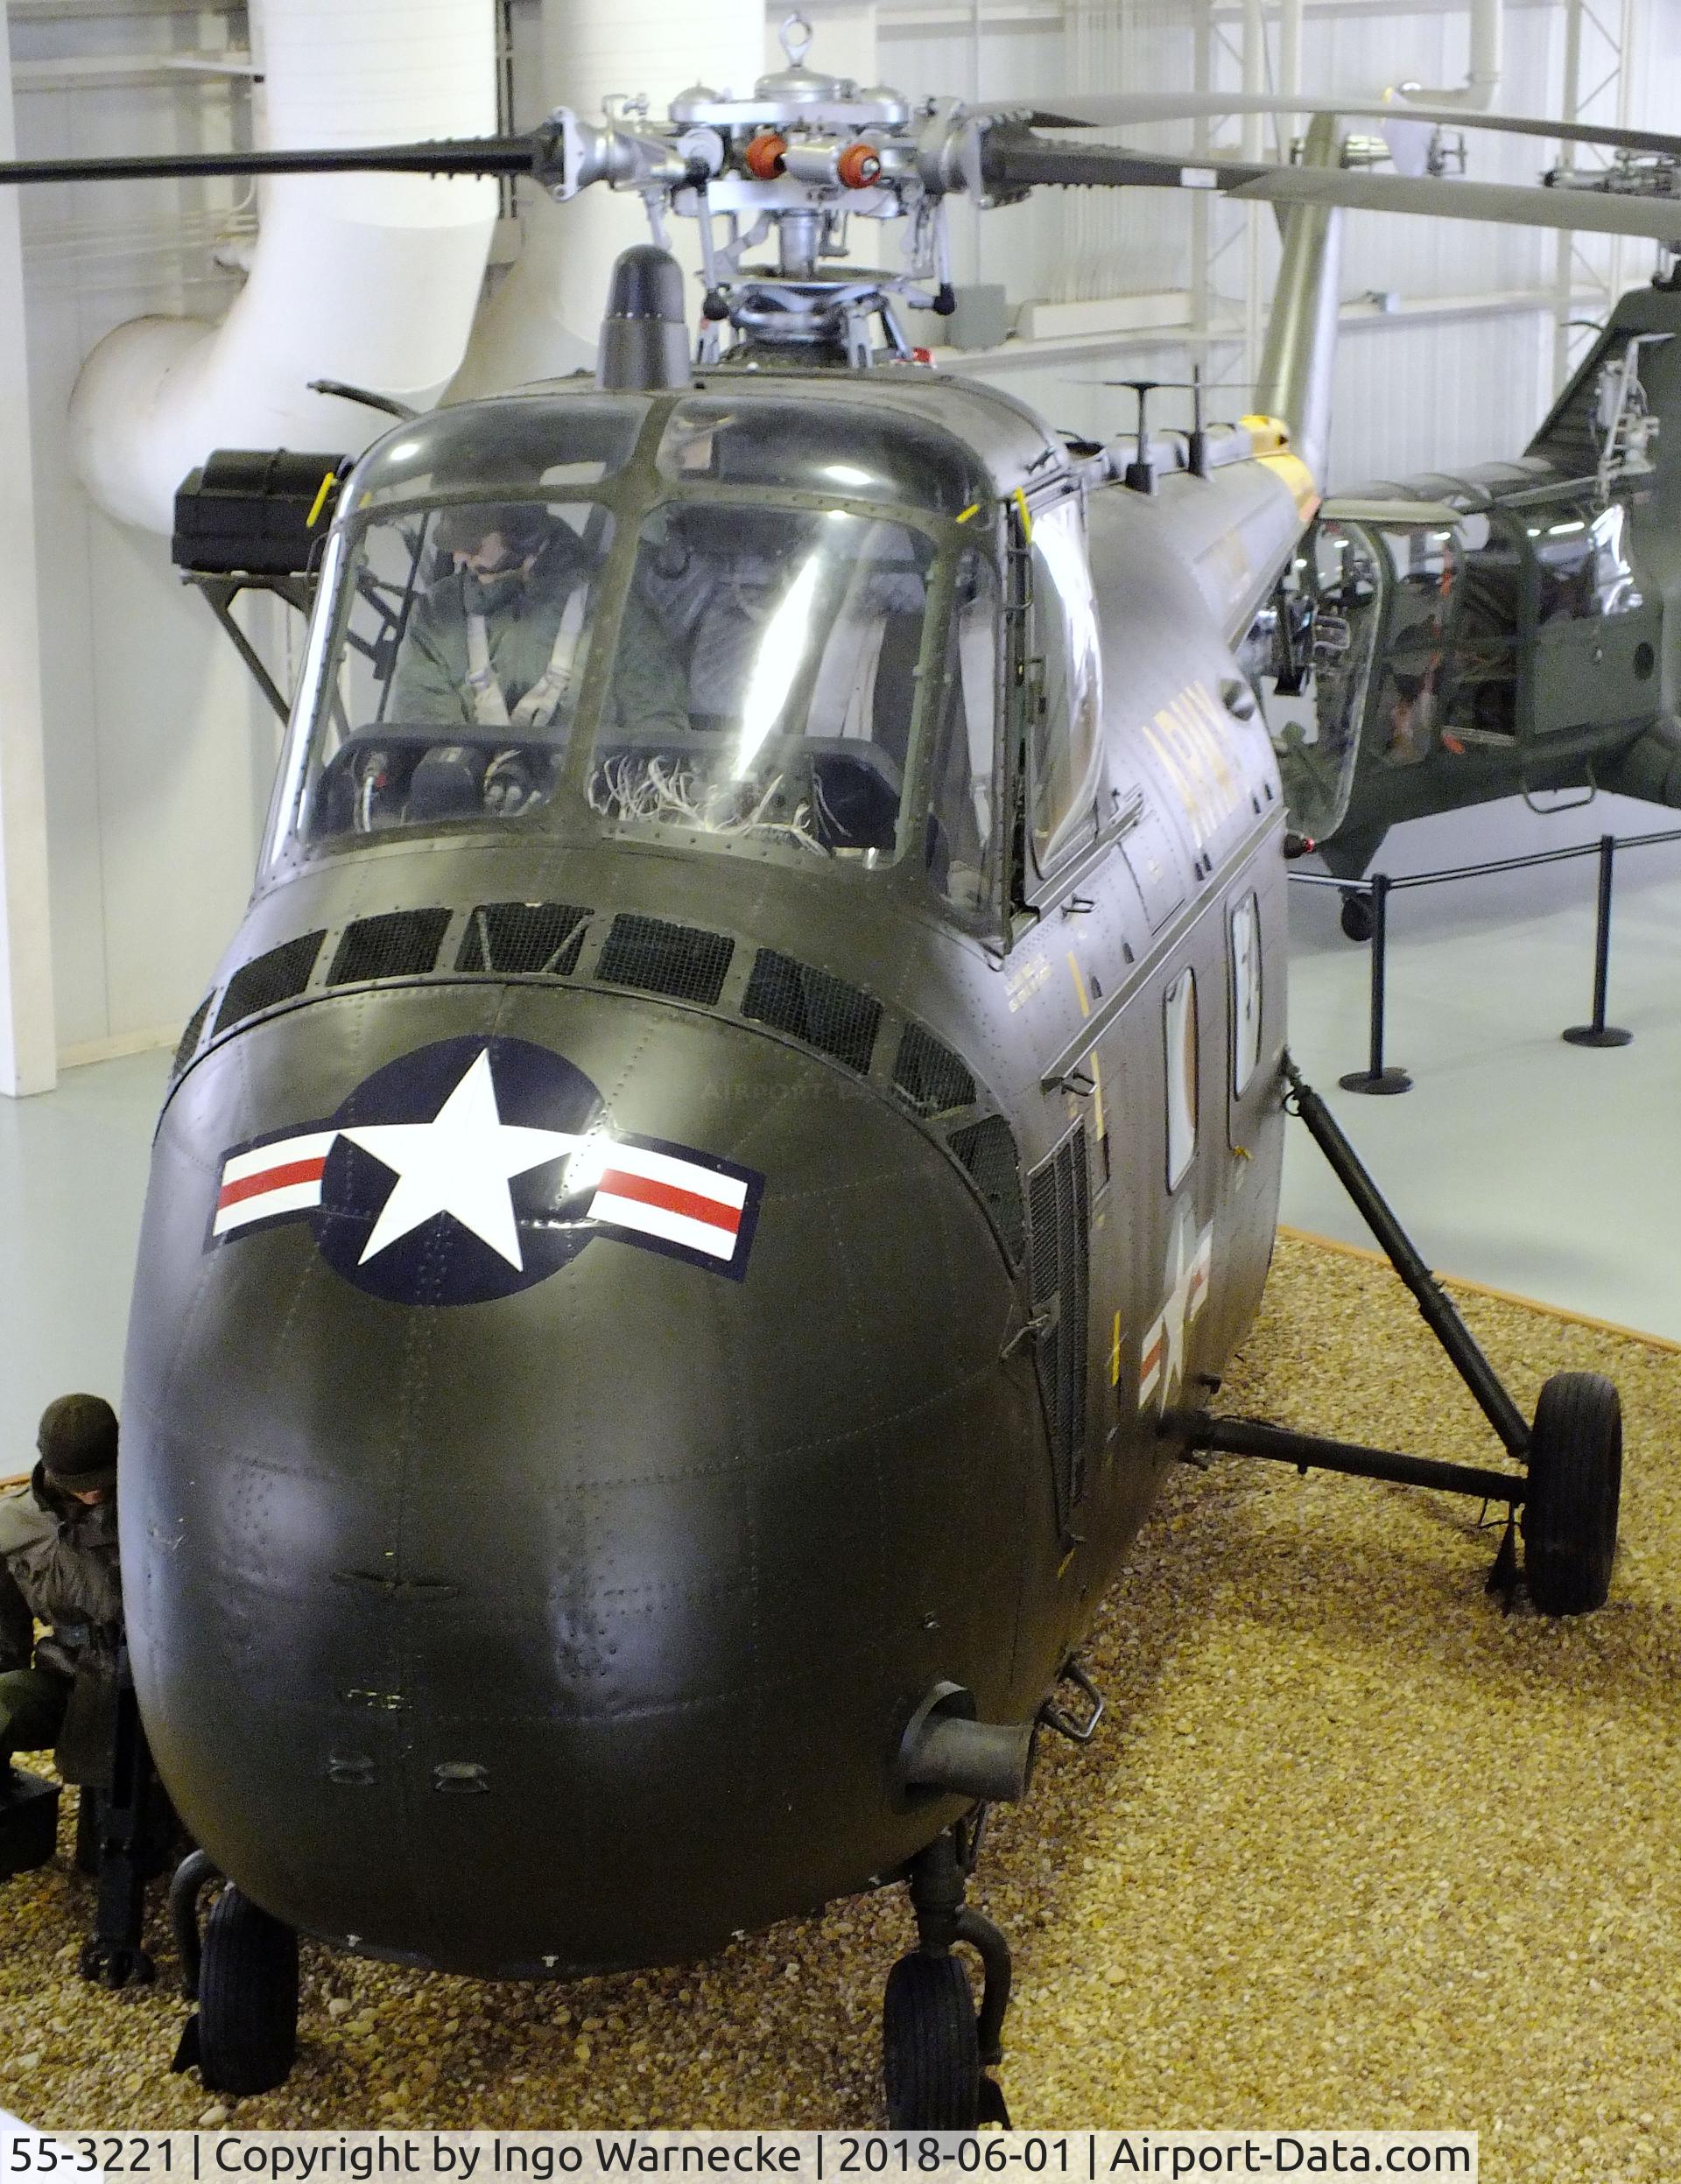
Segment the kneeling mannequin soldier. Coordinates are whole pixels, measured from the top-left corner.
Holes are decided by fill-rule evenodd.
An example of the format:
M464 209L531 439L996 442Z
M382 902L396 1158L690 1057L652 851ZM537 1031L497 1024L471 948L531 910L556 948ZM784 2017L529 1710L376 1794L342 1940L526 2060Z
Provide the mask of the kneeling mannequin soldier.
M60 1773L69 1781L105 1786L110 1765L122 1615L116 1521L117 1422L110 1406L101 1397L81 1394L63 1396L46 1407L37 1437L39 1460L28 1483L0 1496L0 1814L28 1787L11 1770L12 1753L54 1747ZM35 1624L47 1626L37 1641Z

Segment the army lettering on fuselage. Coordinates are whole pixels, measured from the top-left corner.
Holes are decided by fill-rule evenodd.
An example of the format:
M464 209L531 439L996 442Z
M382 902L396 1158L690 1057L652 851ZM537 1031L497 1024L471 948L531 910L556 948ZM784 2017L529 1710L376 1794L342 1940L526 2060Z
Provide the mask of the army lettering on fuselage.
M1170 786L1177 792L1199 847L1239 809L1243 790L1242 778L1232 763L1227 748L1233 727L1229 716L1200 679L1187 687L1142 727L1144 738L1159 761Z

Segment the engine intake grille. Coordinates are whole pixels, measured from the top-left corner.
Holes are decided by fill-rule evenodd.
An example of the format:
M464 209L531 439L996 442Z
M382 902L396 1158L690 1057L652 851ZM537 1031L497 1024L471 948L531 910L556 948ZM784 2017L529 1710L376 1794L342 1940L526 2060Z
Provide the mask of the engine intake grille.
M186 1024L174 1053L171 1072L172 1078L179 1075L196 1051L214 998L214 992L206 997Z
M594 973L601 981L713 1006L717 1002L734 953L733 939L698 929L629 913L615 916Z
M896 1090L924 1118L973 1105L977 1095L974 1077L960 1059L922 1026L912 1022L905 1027L896 1057L893 1079Z
M1012 1261L1020 1262L1023 1244L1023 1211L1017 1149L1009 1124L1002 1116L992 1116L953 1131L947 1141L953 1155L970 1174L1003 1238Z
M512 974L568 976L575 968L592 910L566 903L509 902L481 904L471 913L457 958L457 971Z
M1028 1178L1030 1278L1034 1317L1045 1324L1035 1349L1049 1432L1059 1513L1064 1525L1084 1495L1088 1328L1088 1169L1085 1127L1081 1123Z
M879 1002L850 984L772 950L763 949L757 953L742 1004L743 1015L827 1052L862 1075L868 1072L883 1012Z
M433 971L451 914L447 909L395 911L358 920L348 927L341 937L326 983L331 987L393 976L420 976Z
M325 937L325 930L320 930L274 948L242 966L229 980L215 1018L215 1036L236 1022L296 996L307 985Z

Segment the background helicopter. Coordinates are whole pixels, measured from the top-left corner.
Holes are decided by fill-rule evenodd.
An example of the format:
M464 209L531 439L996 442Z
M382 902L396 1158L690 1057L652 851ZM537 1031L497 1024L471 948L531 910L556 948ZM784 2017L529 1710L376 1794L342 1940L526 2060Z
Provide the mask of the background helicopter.
M1281 592L1253 631L1245 655L1264 698L1294 827L1339 877L1363 874L1392 824L1519 794L1599 788L1672 808L1681 804L1681 734L1676 727L1677 646L1664 627L1675 593L1679 450L1664 448L1663 423L1681 408L1681 271L1673 261L1649 286L1626 292L1519 459L1354 486L1326 502ZM1397 166L1422 172L1429 131L1484 129L1610 144L1617 156L1606 170L1550 169L1544 180L1574 204L1581 193L1649 204L1677 202L1681 139L1661 132L1610 130L1408 104L1395 99L1339 103L1340 115L1379 119ZM1284 111L1279 101L1225 95L1214 101L1125 95L1074 102L1071 115L1094 123L1158 121L1218 111ZM1368 897L1350 893L1342 916L1351 938L1370 936Z
M1329 204L1370 203L1681 236L1681 207L1558 205L1544 193L1253 165L1214 169L1055 143L1022 114L971 113L822 78L794 59L743 102L686 93L664 126L556 117L534 137L314 155L26 165L11 179L363 166L531 174L562 198L599 181L699 220L707 285L700 370L692 374L676 268L657 243L621 261L595 391L568 383L399 424L345 476L321 461L311 495L252 497L308 538L337 498L257 894L183 1041L156 1144L125 1384L124 1548L139 1701L165 1785L228 1887L204 1936L195 2041L206 2082L238 2092L277 2082L293 2054L299 1933L418 1963L529 1977L683 1956L838 1893L906 1878L919 1939L888 1983L888 2112L898 2124L967 2126L989 2108L1009 1971L1003 1939L963 1901L986 1803L1025 1791L1037 1725L1090 1735L1055 1695L1165 1465L1192 1447L1322 1463L1522 1505L1530 1590L1558 1612L1597 1605L1610 1579L1621 1443L1614 1391L1593 1375L1558 1376L1524 1422L1283 1055L1283 802L1237 650L1292 561L1316 500L1330 334ZM1009 398L923 371L900 313L946 303L946 200L1001 201L1041 182L1223 186L1299 205L1265 375L1270 415L1108 449L1063 439ZM1523 1474L1445 1467L1209 1417L1196 1406L1252 1317L1271 1249L1285 1090L1349 1181ZM538 518L580 603L552 710L416 717L395 699L420 618L459 579L452 539L504 537L514 511ZM624 636L637 613L660 618L683 720L627 719ZM840 213L905 223L902 270L858 269L839 258ZM759 629L731 685L700 633L715 606ZM988 1975L979 2017L954 1943L974 1947Z

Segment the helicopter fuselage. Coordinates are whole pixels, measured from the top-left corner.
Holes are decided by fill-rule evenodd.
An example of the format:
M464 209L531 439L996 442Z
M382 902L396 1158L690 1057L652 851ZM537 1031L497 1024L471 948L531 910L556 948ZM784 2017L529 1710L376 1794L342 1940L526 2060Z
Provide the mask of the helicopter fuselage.
M136 1685L159 1770L189 1829L242 1890L282 1921L337 1945L447 1970L525 1977L672 1961L893 1876L974 1800L907 1787L897 1768L907 1723L936 1685L961 1686L983 1722L1030 1722L1086 1632L1181 1442L1171 1420L1222 1367L1255 1313L1271 1249L1283 1141L1284 810L1267 736L1231 651L1300 531L1305 492L1274 432L1202 476L1163 455L1156 492L1130 491L1006 397L911 374L828 383L720 373L694 391L738 406L846 404L962 443L984 492L939 530L915 682L924 725L948 676L939 554L981 553L997 579L995 811L990 880L959 910L939 883L927 739L911 730L896 854L778 835L655 829L562 790L521 821L377 819L383 774L362 768L362 828L314 841L296 813L179 1054L155 1144L125 1377L123 1527ZM1067 626L1041 594L1076 509L1094 598L1102 727L1072 848L1037 868L1033 770ZM341 498L348 534L377 495L377 450ZM630 523L601 593L629 596ZM674 398L653 404L638 446L672 434ZM433 425L470 435L496 404Z

